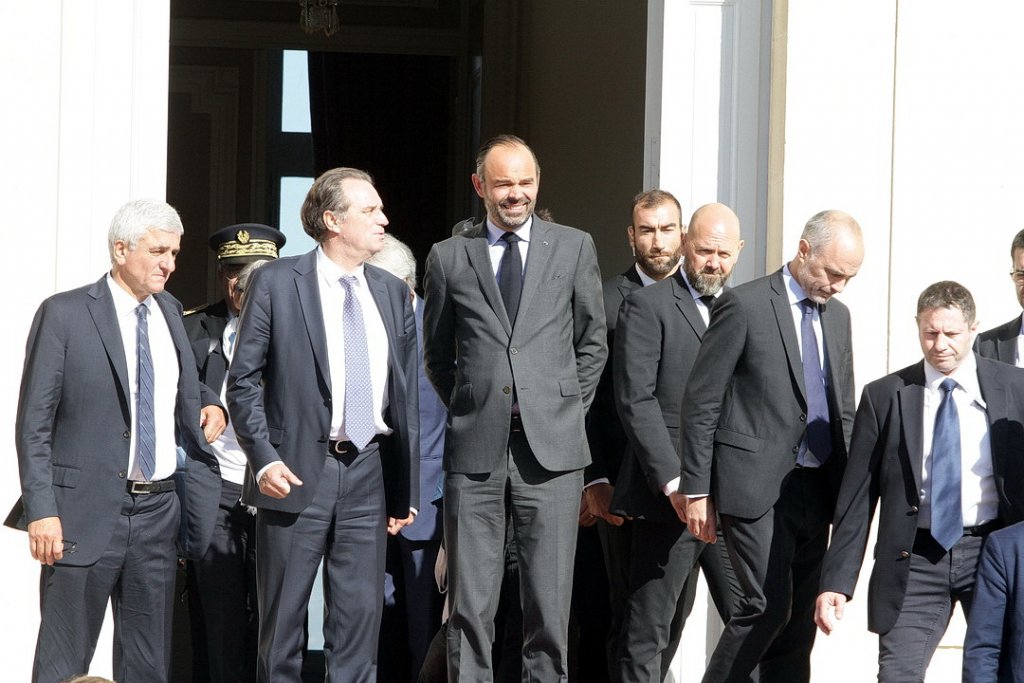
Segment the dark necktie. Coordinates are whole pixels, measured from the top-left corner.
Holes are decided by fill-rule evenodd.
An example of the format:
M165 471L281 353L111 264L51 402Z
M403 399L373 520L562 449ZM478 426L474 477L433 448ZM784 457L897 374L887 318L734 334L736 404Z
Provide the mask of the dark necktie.
M137 324L137 385L136 408L136 467L143 480L151 480L155 471L155 433L154 410L154 382L153 365L148 334L148 307L143 303L136 308Z
M346 293L343 309L343 322L345 378L344 421L346 434L355 446L361 450L372 440L376 433L372 399L373 394L365 324L360 304L356 294L356 288L359 283L356 277L349 275L342 275L341 281Z
M702 295L698 297L704 304L708 310L709 314L712 312L717 298L713 295Z
M498 270L498 285L510 323L514 325L518 309L522 288L522 281L523 269L520 251L517 244L522 239L513 232L507 231L499 238L505 242L505 251L501 259Z
M813 324L813 314L817 305L809 299L804 299L801 303L802 312L801 325L801 343L803 372L807 402L807 425L805 433L805 447L821 465L830 457L832 447L829 408L825 386L825 377L820 358L816 334Z
M936 416L933 434L931 471L929 475L931 482L931 535L944 549L949 550L963 534L961 491L961 455L958 411L953 396L953 390L958 386L954 380L947 378L939 385L943 395Z

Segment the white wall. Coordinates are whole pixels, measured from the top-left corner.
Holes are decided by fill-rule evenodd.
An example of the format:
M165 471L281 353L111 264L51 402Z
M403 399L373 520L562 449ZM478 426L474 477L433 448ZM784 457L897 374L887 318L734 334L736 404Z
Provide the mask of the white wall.
M8 295L5 304L6 333L0 339L0 438L8 455L0 460L0 507L4 514L20 495L14 443L14 423L25 340L35 308L47 295L97 280L109 266L106 244L107 225L118 206L133 197L165 195L169 0L40 0L0 3L0 88L4 104L0 109L0 204L3 208L4 244L0 282ZM5 665L4 680L29 680L38 620L38 565L29 557L25 534L0 528L0 554L5 558L0 574L5 589L0 656ZM97 650L94 673L110 675L110 636L105 636Z

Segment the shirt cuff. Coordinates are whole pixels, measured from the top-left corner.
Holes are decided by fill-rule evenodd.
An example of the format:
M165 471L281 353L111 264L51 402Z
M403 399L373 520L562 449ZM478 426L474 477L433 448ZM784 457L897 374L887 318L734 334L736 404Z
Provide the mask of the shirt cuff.
M283 460L278 460L270 463L265 466L258 471L255 478L258 487L260 480L262 476L267 470L275 465L279 464L283 464Z
M605 477L601 477L589 482L585 484L583 488L585 489L597 484L610 484L609 478Z
M682 477L677 477L662 486L662 491L664 495L669 496L673 493L678 492L679 485Z

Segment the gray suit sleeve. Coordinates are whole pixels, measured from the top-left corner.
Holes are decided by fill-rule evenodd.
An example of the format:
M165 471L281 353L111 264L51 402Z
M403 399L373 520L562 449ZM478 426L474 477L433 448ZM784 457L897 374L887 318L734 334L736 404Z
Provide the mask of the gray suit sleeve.
M595 247L589 234L584 234L575 274L573 298L574 342L578 377L584 407L587 411L593 401L597 386L608 355L607 336L603 291Z

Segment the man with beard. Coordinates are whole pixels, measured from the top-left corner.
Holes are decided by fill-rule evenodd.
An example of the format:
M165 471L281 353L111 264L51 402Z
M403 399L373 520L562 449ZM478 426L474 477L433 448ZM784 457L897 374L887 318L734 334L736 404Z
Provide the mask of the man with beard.
M706 541L714 542L719 517L732 564L744 593L714 652L703 679L710 683L747 681L756 667L762 683L808 681L814 636L813 611L836 493L844 469L854 413L852 348L848 308L832 299L860 269L864 254L860 225L842 211L822 211L811 218L804 227L795 257L778 272L727 291L718 300L695 363L701 371L691 374L681 406L682 479L674 505L686 515L691 533Z
M743 245L738 216L723 204L709 204L696 209L683 240L684 264L670 278L630 294L621 307L613 359L615 399L628 442L611 509L633 518L628 569L628 586L617 658L617 679L625 683L664 680L692 604L685 583L693 581L698 558L703 558L712 597L726 622L741 591L720 545L708 545L691 534L675 510L682 507L678 490L680 468L678 420L686 381L692 369L714 304L735 265Z
M492 681L491 651L494 618L504 566L505 520L511 514L520 573L524 636L522 657L524 680L567 681L567 631L583 469L590 461L583 422L607 356L605 318L596 253L591 237L585 232L545 221L533 215L540 170L532 150L518 137L504 134L483 144L472 181L488 212L485 221L432 247L425 269L424 354L427 373L449 411L444 458L445 479L444 514L451 607L448 635L449 681Z

